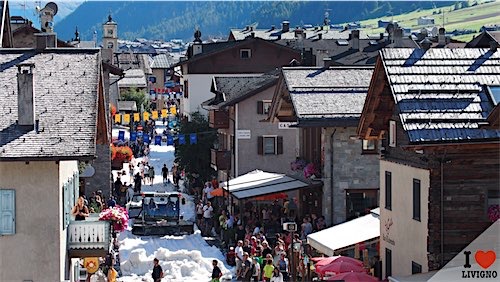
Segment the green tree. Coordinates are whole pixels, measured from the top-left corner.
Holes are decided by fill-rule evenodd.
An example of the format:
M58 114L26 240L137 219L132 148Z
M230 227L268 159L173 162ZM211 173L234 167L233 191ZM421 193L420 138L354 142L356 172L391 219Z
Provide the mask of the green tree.
M186 134L186 144L182 145L177 144L175 152L176 162L189 173L194 173L199 174L202 180L208 180L215 172L210 165L210 160L211 154L210 150L217 138L217 130L209 127L208 121L206 117L198 111L191 114L191 122L182 122L179 130L179 134ZM189 139L189 133L197 133L197 144L190 144Z
M137 109L140 110L141 106L141 104L144 108L144 110L149 111L150 109L150 105L149 98L144 90L140 90L137 88L130 88L129 90L125 92L120 94L120 100L125 101L135 101L137 106Z

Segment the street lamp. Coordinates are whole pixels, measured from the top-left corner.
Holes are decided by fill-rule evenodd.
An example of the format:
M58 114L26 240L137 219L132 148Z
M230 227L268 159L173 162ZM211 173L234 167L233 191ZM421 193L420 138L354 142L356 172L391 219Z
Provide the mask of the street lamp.
M290 273L291 277L289 280L294 281L295 276L295 272L294 253L299 250L300 250L300 242L295 242L294 239L294 234L297 230L297 224L294 222L286 222L284 223L283 224L283 230L286 231L291 232L292 244L291 248L290 261L291 266L290 269L291 269Z

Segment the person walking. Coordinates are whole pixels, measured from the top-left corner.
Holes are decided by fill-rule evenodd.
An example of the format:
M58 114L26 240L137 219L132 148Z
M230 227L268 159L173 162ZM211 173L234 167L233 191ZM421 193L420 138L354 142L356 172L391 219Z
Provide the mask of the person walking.
M149 170L149 174L150 184L152 186L154 181L155 173L154 167L155 166L151 165Z
M160 282L164 275L163 272L162 268L159 264L159 260L156 258L155 257L153 261L154 263L153 271L152 273L152 277L154 281L155 282Z
M270 282L284 282L282 273L280 272L278 268L274 268L272 278L271 276Z
M219 282L221 277L222 277L222 272L218 266L218 261L214 259L212 262L213 268L212 274L211 278L212 278L211 282Z
M169 182L168 177L168 173L169 171L166 165L167 164L164 164L162 169L163 183L166 186L168 183Z
M210 236L212 228L213 207L211 206L211 202L207 202L207 204L203 207L204 215L203 213L204 220L204 224L205 236Z
M267 282L270 282L273 275L274 269L275 269L273 265L273 261L272 259L268 259L267 258L266 263L263 269L263 280Z

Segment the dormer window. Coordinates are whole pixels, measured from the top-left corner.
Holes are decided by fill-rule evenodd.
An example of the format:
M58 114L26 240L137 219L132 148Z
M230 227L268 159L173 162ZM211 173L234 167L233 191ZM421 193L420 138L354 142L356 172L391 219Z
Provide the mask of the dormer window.
M250 59L251 57L251 49L240 49L240 58L243 59Z

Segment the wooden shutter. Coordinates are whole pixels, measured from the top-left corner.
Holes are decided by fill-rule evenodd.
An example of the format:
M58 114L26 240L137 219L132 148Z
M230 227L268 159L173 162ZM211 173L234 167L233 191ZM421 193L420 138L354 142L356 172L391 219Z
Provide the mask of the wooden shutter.
M260 136L258 138L258 153L259 155L263 155L264 154L263 147L263 138L264 137Z
M189 87L188 80L185 80L184 83L184 90L183 88L184 94L184 98L189 98Z
M278 136L277 139L277 154L283 154L283 138L282 136Z
M0 190L0 235L4 235L15 234L15 190Z
M263 114L263 101L258 101L257 104L257 113L259 114Z

